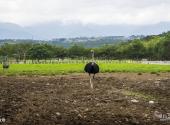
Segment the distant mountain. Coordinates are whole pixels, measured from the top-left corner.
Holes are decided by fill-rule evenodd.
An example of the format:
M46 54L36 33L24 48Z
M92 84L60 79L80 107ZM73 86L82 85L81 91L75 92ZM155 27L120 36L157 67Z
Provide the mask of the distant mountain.
M50 40L48 43L61 46L65 47L69 47L75 44L79 45L83 45L83 46L88 48L95 47L100 47L104 45L108 45L115 44L119 42L124 42L128 41L129 38L127 38L123 36L106 36L104 37L83 37L67 38L61 38Z
M49 22L51 23L46 23L34 25L35 26L26 27L28 30L29 31L35 35L34 39L45 39L62 38L67 38L84 37L92 37L109 36L128 36L133 34L136 29L136 27L133 27L129 25L105 25L87 24L85 25L80 23L76 23L64 24L60 22Z
M94 47L94 48L103 46L104 45L111 45L122 42L126 42L131 39L132 39L136 38L135 39L140 37L141 36L136 36L125 38L127 37L121 36L107 36L103 37L83 37L67 38L59 38L51 40L46 41L44 40L34 40L26 39L28 40L18 39L5 39L1 40L0 38L0 45L4 44L5 43L13 44L20 43L42 43L54 45L61 46L66 48L71 47L71 46L76 44L77 45L83 46L87 48L89 48Z
M152 25L136 26L138 25L124 25L126 24L118 25L103 25L91 24L73 23L65 24L55 21L57 22L51 22L38 24L26 27L22 27L18 25L9 23L0 23L0 39L33 39L31 38L38 40L49 40L57 38L65 38L84 37L92 37L111 36L122 36L141 35L154 35L169 31L170 29L170 22L164 22Z
M16 24L8 23L0 23L0 39L30 39L32 38L32 34L30 33L24 28Z
M170 22L165 22L152 25L136 26L138 25L106 25L88 24L84 25L80 23L76 23L64 24L60 22L49 22L51 23L46 23L34 25L35 26L26 27L27 30L33 34L35 39L48 39L59 38L63 38L86 37L90 37L109 36L122 36L141 35L154 35L162 33L170 30Z

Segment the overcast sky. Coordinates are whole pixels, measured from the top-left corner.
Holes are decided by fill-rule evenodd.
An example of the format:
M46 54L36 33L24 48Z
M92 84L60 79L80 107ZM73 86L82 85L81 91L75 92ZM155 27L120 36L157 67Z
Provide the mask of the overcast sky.
M140 25L153 24L161 22L165 22L170 21L170 0L0 0L0 22L10 22L22 25L22 26L26 26L34 24L55 21L60 21L65 24L70 23L77 22L85 24L91 23L96 24L106 25L111 24L129 24Z

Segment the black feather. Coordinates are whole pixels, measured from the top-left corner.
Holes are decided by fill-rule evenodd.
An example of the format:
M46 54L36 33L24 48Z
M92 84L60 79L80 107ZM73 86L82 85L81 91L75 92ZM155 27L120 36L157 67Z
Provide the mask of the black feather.
M93 74L94 74L94 75L99 72L99 68L98 64L97 64L94 62L90 62L86 64L84 70L86 72L90 74L88 75Z
M3 69L8 69L9 67L9 65L7 64L3 64Z

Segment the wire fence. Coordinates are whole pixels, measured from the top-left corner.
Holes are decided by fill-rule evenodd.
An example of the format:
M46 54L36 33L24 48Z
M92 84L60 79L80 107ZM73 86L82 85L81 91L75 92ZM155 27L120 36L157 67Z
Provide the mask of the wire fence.
M18 60L10 59L8 60L9 64L74 64L87 63L92 61L93 60L88 60L72 59L59 59L43 60ZM140 63L139 61L131 60L95 60L96 63ZM3 62L4 61L0 61L1 65Z
M82 63L84 64L92 61L93 60L87 59L56 59L40 60L20 60L12 59L8 59L8 63L11 64L78 64ZM156 61L140 60L104 60L96 59L95 62L100 64L101 63L107 64L110 63L133 63L148 64L155 64L166 65L170 65L170 61ZM0 64L3 64L3 60L0 60Z

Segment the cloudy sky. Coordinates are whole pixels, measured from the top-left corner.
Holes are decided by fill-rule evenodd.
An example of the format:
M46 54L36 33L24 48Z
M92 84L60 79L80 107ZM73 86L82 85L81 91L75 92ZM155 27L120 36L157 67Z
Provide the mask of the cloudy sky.
M155 24L161 22L166 22L170 21L170 0L0 0L0 22L9 22L19 24L23 26L28 26L34 24L48 22L60 21L64 23L73 23L77 22L85 24L91 23L94 24L106 25L113 24L127 24L140 25Z

